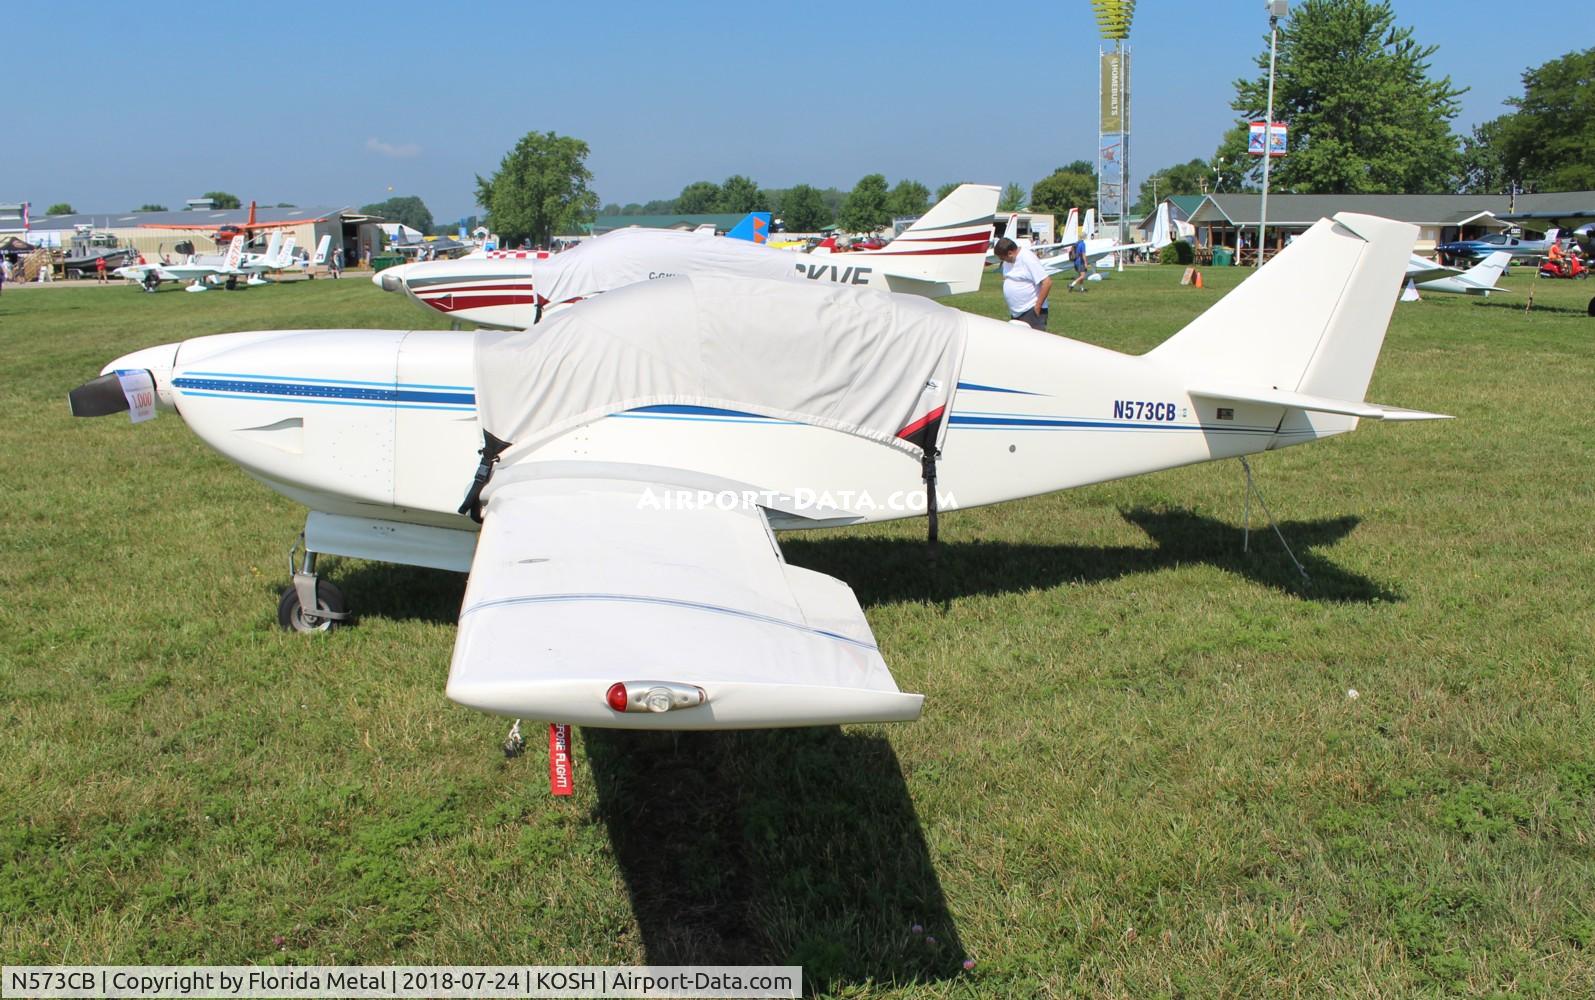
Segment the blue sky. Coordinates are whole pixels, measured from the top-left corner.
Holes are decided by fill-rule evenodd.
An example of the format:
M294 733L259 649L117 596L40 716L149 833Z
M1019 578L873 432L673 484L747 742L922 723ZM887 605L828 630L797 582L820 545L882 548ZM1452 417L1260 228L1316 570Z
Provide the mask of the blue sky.
M605 204L674 196L688 182L742 173L771 188L803 183L848 188L870 171L936 185L955 180L1029 185L1062 163L1092 156L1097 126L1095 60L1099 39L1088 1L986 6L967 3L656 3L178 5L89 6L68 18L51 5L21 4L8 12L15 71L38 59L40 72L14 86L0 130L9 156L0 180L0 201L69 202L82 211L124 211L150 201L171 206L215 188L269 203L358 205L402 194L419 194L440 221L474 211L474 173L490 173L521 134L549 129L588 141L594 187ZM1229 123L1233 78L1249 74L1268 30L1263 0L1141 0L1134 19L1132 183L1163 166L1211 154ZM1396 1L1397 18L1438 49L1432 71L1466 87L1458 131L1503 112L1502 99L1521 93L1521 71L1591 42L1554 30L1527 29L1498 0Z

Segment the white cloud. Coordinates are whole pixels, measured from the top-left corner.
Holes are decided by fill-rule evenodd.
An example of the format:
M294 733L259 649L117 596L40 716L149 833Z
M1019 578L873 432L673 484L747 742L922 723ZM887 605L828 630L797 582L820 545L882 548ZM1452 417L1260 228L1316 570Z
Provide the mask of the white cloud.
M415 143L392 144L373 137L368 139L365 145L367 150L392 158L412 158L418 156L421 151L421 147Z

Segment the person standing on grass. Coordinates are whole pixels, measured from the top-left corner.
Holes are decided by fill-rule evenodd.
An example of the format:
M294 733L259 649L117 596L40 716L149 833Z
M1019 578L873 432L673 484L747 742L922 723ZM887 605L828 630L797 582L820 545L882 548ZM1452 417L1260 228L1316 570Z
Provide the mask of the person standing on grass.
M1003 237L997 241L994 250L1003 274L1003 294L1011 319L1023 321L1036 330L1046 331L1048 318L1047 299L1051 286L1051 278L1032 250L1019 247L1011 238Z
M106 258L102 255L96 258L95 267L98 284L108 284Z
M1076 243L1072 251L1073 265L1075 276L1068 286L1068 291L1073 292L1078 291L1083 293L1088 290L1084 285L1087 275L1087 254L1086 241L1082 236Z

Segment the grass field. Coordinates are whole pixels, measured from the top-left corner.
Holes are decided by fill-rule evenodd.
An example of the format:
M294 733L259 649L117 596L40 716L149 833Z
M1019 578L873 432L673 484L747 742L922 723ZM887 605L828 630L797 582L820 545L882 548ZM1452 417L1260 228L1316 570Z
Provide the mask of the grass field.
M671 736L578 731L576 796L550 799L538 732L526 757L507 762L498 750L506 722L454 706L442 696L463 576L343 560L322 564L362 615L357 627L321 637L280 633L274 607L303 513L209 451L170 412L148 425L69 418L64 394L126 350L205 334L251 328L442 325L366 281L327 281L200 296L119 289L7 290L0 299L0 490L0 957L6 963L799 963L812 990L848 996L1595 996L1595 321L1582 316L1595 285L1539 282L1532 316L1520 308L1532 278L1519 273L1489 302L1439 295L1398 307L1369 399L1456 414L1456 421L1381 427L1256 459L1257 481L1312 578L1305 586L1266 528L1241 552L1242 474L1235 463L1212 464L944 517L940 565L926 565L921 521L783 537L788 558L852 584L902 688L927 694L925 718L908 726ZM1206 291L1178 287L1176 268L1143 268L1055 302L1053 329L1131 353L1149 348L1236 284L1239 272L1210 268ZM994 315L1001 298L989 287L953 304Z

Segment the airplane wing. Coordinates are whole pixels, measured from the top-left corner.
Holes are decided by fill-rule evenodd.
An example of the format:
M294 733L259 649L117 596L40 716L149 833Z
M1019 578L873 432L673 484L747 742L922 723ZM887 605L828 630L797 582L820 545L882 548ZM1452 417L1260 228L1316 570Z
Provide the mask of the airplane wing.
M480 710L525 718L614 728L727 729L914 720L920 713L922 696L898 691L851 589L832 577L786 564L760 506L707 500L659 480L667 470L621 468L622 478L543 477L535 463L487 493L484 522L462 608L447 688L451 700Z
M1460 269L1448 267L1430 261L1414 253L1409 259L1406 277L1419 284L1424 282L1446 277L1456 277L1464 272Z

